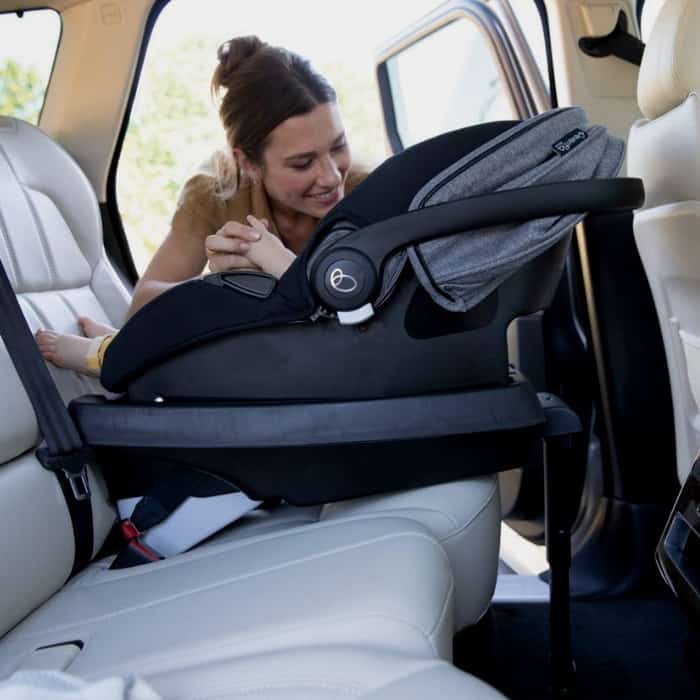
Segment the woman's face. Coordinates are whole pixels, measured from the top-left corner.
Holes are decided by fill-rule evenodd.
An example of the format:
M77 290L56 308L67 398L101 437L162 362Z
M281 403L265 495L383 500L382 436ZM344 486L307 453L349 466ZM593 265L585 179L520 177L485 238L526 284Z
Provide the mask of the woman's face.
M351 155L338 107L334 102L316 106L310 113L290 118L280 124L271 132L268 144L263 153L263 162L258 172L268 195L276 207L308 215L317 218L322 218L344 195L345 180L351 163Z

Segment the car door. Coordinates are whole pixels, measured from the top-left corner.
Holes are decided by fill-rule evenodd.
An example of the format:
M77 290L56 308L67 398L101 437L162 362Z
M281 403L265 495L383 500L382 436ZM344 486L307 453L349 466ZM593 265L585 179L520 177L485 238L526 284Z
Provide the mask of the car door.
M670 399L662 347L649 291L632 239L631 212L591 216L578 226L556 295L546 311L513 321L508 333L510 360L538 389L560 395L578 414L584 426L567 474L573 507L579 507L573 540L575 555L571 574L575 591L588 595L627 589L647 573L663 513L668 513L668 495L676 490L662 474L673 453ZM522 119L545 109L558 104L583 106L592 121L606 125L612 133L623 134L630 118L626 105L632 95L636 68L615 57L590 57L579 44L582 37L606 35L610 30L606 22L625 9L631 33L635 15L627 4L618 2L602 10L599 3L580 2L581 13L569 11L570 4L530 0L475 0L447 3L388 43L378 56L377 71L388 141L395 151L441 131L495 119ZM502 474L503 512L512 528L533 541L541 540L543 515L541 455L533 454L525 468ZM643 353L635 339L645 338Z

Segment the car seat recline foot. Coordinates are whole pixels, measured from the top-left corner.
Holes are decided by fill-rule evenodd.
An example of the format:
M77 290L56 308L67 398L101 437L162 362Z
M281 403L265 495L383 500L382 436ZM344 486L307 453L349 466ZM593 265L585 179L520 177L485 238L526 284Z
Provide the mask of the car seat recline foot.
M549 632L550 638L551 691L554 698L570 698L575 682L575 664L573 659L571 641L570 602L571 530L575 514L575 505L571 497L569 475L574 457L573 438L582 428L579 416L559 398L549 393L539 393L546 420L544 442L545 491L545 527L546 553L549 564L550 608Z

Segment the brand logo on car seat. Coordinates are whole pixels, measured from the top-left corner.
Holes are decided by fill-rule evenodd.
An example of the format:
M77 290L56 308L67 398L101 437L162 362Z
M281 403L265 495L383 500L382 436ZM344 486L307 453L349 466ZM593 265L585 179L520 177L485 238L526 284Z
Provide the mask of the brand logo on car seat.
M565 155L588 138L587 133L581 129L574 129L552 145L553 150L560 155Z
M346 273L339 267L335 267L330 273L329 279L331 287L336 291L340 293L353 293L358 287L358 282L353 276Z

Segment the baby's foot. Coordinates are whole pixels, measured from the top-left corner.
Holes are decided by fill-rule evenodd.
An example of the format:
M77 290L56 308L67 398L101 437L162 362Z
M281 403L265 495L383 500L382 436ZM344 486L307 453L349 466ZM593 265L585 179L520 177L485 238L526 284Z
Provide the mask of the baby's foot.
M80 316L78 319L78 324L84 334L88 338L94 338L114 333L117 330L108 325L100 323L86 316Z
M35 336L39 350L45 359L60 367L83 373L88 373L88 357L93 343L93 339L67 334L63 334L48 330L38 330Z

